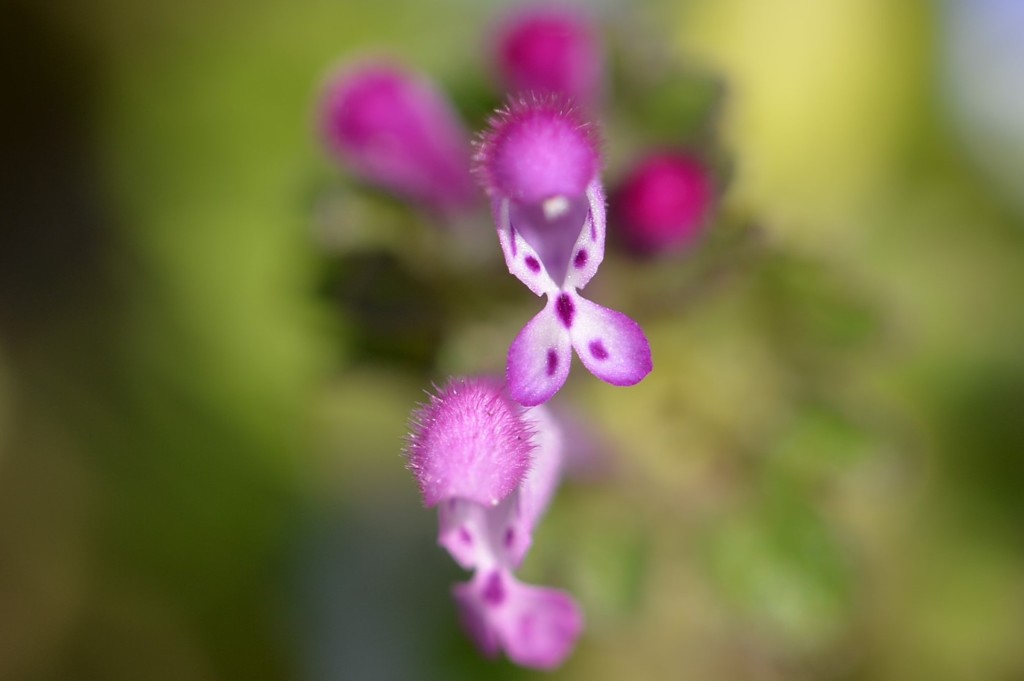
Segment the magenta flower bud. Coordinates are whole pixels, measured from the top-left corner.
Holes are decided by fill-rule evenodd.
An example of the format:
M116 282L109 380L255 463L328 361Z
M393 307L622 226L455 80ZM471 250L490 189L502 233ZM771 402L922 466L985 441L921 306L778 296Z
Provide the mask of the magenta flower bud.
M447 213L463 209L473 201L475 193L470 172L471 147L469 134L459 117L443 96L426 78L389 64L372 63L344 71L328 84L321 106L320 127L326 145L356 175L365 181L435 211Z
M591 183L597 179L601 167L596 128L580 117L568 101L556 97L540 98L532 96L513 98L506 109L498 111L490 122L490 130L485 133L478 151L477 162L487 188L492 196L500 195L524 204L537 204L556 197L582 197Z
M412 414L412 429L406 449L408 465L419 483L425 504L429 507L448 500L464 500L488 507L496 506L519 486L530 465L533 435L520 407L507 398L494 380L477 379L453 379Z
M590 18L578 9L537 6L523 10L507 18L498 31L495 60L499 75L508 92L534 92L540 94L559 94L574 100L584 107L592 107L599 100L603 86L604 61L600 37Z
M705 165L691 156L675 152L663 152L649 156L638 164L615 193L613 203L614 224L624 245L638 254L650 255L678 249L692 242L706 226L714 199L714 184Z
M594 129L569 106L557 99L518 98L491 120L491 129L483 135L477 154L477 169L490 196L500 244L509 270L538 296L548 296L547 306L529 322L510 347L506 371L509 394L526 407L544 403L561 388L568 376L573 348L590 372L612 385L627 386L641 381L652 369L650 346L640 327L627 316L587 301L577 293L596 273L604 255L606 226L604 193L600 179L600 158Z
M502 649L510 660L522 666L547 670L560 666L573 650L583 627L583 614L571 596L559 590L523 584L515 579L510 572L502 570L480 570L471 582L456 585L453 591L465 628L480 650L486 655L493 657Z

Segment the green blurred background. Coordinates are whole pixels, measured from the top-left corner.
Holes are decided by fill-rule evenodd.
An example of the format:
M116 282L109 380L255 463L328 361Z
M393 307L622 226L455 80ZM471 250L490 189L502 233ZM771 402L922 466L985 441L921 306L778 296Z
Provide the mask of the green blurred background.
M443 238L399 207L351 189L317 144L312 124L319 87L333 65L351 54L390 53L438 77L472 119L475 88L487 78L485 42L497 5L459 1L55 2L9 1L0 16L6 76L0 271L0 679L456 679L533 677L507 663L482 661L460 633L447 588L462 575L434 544L435 526L399 456L408 412L432 380L471 370L500 370L507 343L538 302L506 276L460 303L446 274L409 268L408 250ZM568 679L1024 679L1024 246L1024 9L1012 0L945 2L866 0L601 3L616 64L606 136L611 181L677 111L656 95L639 102L630 89L651 61L715 84L723 95L709 129L679 115L679 142L717 149L731 170L718 222L698 252L651 264L610 256L592 297L640 318L652 342L656 371L635 389L615 390L577 371L560 400L606 447L597 473L566 485L539 532L525 575L573 591L587 613L587 629L575 654L556 675ZM333 205L355 236L323 216ZM443 328L431 326L431 304L445 311ZM347 293L361 285L372 293L353 304Z

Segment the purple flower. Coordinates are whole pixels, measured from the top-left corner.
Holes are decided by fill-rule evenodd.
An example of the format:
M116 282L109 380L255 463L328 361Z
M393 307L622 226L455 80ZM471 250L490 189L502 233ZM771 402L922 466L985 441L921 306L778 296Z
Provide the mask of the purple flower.
M583 616L576 602L563 591L524 584L516 580L509 571L497 569L488 571L478 571L472 580L455 586L453 592L466 630L483 653L493 657L502 649L512 662L523 666L541 669L553 669L561 665L571 653L583 628Z
M477 153L478 171L490 195L500 243L509 271L537 295L548 295L547 306L525 326L510 347L506 372L510 396L527 407L544 403L560 389L568 376L573 348L590 372L612 385L627 386L640 382L652 369L650 346L640 327L627 316L584 299L576 292L589 282L603 259L606 227L604 194L600 179L600 161L595 130L561 99L516 98L492 119L490 129L483 137Z
M443 214L457 212L473 202L475 193L470 172L470 137L461 120L442 94L424 77L386 63L370 63L347 69L330 81L325 91L320 110L320 129L326 145L358 176L368 182Z
M564 7L537 6L521 10L507 18L498 29L495 59L498 73L509 92L534 92L540 94L561 94L587 107L595 105L600 97L603 85L604 63L600 39L590 19L581 10Z
M694 157L678 152L663 152L650 155L636 166L613 196L613 226L626 247L639 254L648 255L671 251L692 242L704 228L714 200L714 186L707 167Z
M414 413L407 451L409 466L419 482L427 505L439 505L439 542L461 566L475 571L474 579L452 590L470 635L485 654L494 655L501 649L517 664L547 669L559 665L571 652L583 626L582 612L570 596L560 591L521 584L513 576L531 544L534 527L546 509L560 481L564 462L562 430L543 406L526 410L505 397L496 381L488 379L454 379Z

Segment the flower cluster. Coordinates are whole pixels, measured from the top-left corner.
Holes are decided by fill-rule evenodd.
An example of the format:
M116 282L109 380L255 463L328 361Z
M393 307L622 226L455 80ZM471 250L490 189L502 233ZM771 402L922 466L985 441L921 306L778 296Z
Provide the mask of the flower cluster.
M559 483L564 459L563 433L544 405L566 384L574 353L591 374L614 386L635 386L652 371L651 346L639 325L630 317L584 298L580 293L596 275L605 257L608 224L599 135L594 119L605 95L604 59L597 29L585 14L564 8L533 8L511 14L495 32L493 66L508 95L507 104L489 117L471 158L469 132L454 109L425 77L392 64L368 63L346 69L328 85L320 112L320 127L328 148L358 179L397 195L436 218L465 220L483 205L481 193L472 191L472 175L483 186L507 270L537 296L547 298L543 307L516 335L507 351L504 382L494 378L454 378L414 412L406 454L427 506L439 509L439 542L461 566L474 572L472 579L455 587L454 596L470 634L484 653L503 652L516 663L537 668L555 668L569 655L582 629L582 611L566 592L519 583L514 574L531 544L533 531ZM704 222L713 191L699 160L671 150L655 154L612 192L620 241L642 256L668 251L692 240Z

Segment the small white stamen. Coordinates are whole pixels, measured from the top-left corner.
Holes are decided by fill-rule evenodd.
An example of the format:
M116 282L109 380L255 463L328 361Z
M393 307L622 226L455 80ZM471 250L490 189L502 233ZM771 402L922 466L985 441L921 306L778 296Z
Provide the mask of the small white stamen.
M570 206L568 198L564 196L560 195L549 198L542 203L542 209L546 219L550 221L556 220L566 214Z

